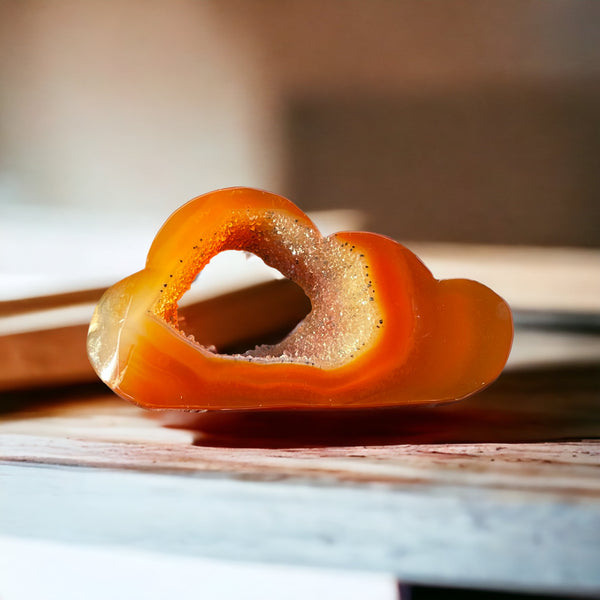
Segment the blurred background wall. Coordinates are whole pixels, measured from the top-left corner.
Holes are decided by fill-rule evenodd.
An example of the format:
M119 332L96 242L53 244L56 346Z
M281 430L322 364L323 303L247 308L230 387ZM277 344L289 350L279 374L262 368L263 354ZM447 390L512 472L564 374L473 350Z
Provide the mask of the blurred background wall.
M0 200L5 203L46 203L67 212L73 206L101 206L114 211L160 211L163 217L189 198L221 186L252 185L288 195L305 209L352 207L366 210L369 228L403 239L556 245L600 246L600 3L590 0L420 1L360 0L207 0L143 1L0 0Z
M257 34L217 12L217 2L181 0L167 1L124 0L117 2L66 0L1 1L0 28L1 109L0 113L1 183L4 196L26 202L43 202L65 207L84 205L121 209L135 207L164 210L164 218L177 206L196 195L215 188L240 184L281 188L280 119L276 117L278 99Z

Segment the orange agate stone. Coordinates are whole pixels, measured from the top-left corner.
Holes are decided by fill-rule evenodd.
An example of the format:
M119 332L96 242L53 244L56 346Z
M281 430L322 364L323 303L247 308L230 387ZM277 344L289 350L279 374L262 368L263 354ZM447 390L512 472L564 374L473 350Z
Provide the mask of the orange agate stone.
M324 238L306 215L284 197L253 189L233 188L213 192L190 201L172 215L159 232L150 249L145 268L111 287L99 302L89 328L88 351L91 363L102 380L122 397L147 408L196 410L211 409L280 409L396 406L451 401L466 397L491 383L502 371L510 351L513 333L511 312L505 301L485 286L468 279L437 281L413 253L388 237L364 232L340 232ZM242 354L220 354L216 348L199 344L178 327L178 302L210 259L224 250L244 250L255 254L302 287L311 302L311 312L279 343L258 346Z

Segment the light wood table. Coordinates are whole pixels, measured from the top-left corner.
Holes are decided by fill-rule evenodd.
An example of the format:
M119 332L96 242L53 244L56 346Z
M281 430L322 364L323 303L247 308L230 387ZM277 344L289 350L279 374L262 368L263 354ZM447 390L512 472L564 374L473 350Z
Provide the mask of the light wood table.
M90 545L114 544L129 549L159 550L169 554L390 573L401 580L415 583L589 595L600 593L600 366L578 366L507 371L496 384L467 401L430 408L348 413L324 416L308 413L207 413L186 416L146 412L118 399L96 385L58 390L53 394L17 393L5 398L5 413L0 420L1 495L0 500L0 534Z

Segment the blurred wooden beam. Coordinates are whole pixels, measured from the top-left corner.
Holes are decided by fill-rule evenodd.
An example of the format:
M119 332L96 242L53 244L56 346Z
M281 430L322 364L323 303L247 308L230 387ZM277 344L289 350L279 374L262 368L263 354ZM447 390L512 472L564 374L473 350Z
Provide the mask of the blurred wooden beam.
M472 245L409 243L408 246L420 256L437 278L463 277L481 280L505 297L515 311L518 323L525 324L536 331L518 331L510 364L514 366L567 361L600 360L600 337L597 333L600 314L600 251L585 249L504 247ZM88 363L85 345L88 325L95 304L104 290L98 288L54 295L0 302L0 390L94 381L95 375ZM268 281L198 301L181 302L180 313L182 328L203 344L216 346L225 353L247 348L251 345L272 341L290 331L310 308L310 303L299 287L286 279ZM559 332L565 323L577 323L577 330L565 335Z

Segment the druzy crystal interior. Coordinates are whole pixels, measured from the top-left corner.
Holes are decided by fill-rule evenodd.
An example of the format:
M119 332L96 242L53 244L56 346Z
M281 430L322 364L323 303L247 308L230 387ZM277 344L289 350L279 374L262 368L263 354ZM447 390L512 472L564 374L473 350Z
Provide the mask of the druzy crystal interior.
M264 362L285 362L307 364L326 369L338 367L357 357L374 342L375 337L385 324L376 307L375 296L377 292L371 281L369 265L364 255L352 245L335 237L323 238L317 230L289 214L266 210L262 214L257 212L236 214L221 228L213 233L209 239L201 238L183 253L177 269L163 282L160 296L153 309L155 314L164 319L184 336L189 343L196 344L179 327L177 316L177 302L189 288L197 275L217 253L227 250L243 250L257 255L268 265L275 268L302 288L311 301L312 309L290 334L277 344L258 346L240 355L220 355L231 359Z

